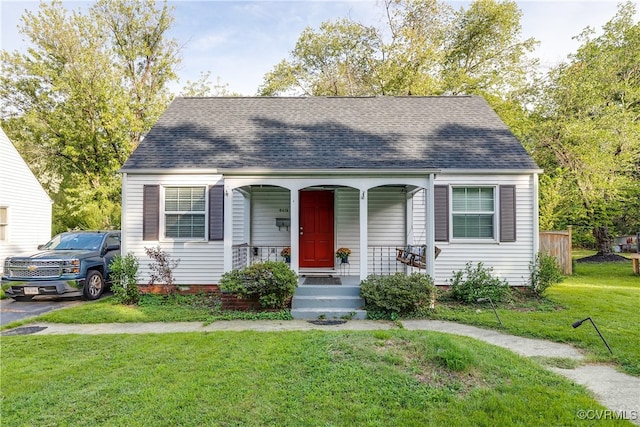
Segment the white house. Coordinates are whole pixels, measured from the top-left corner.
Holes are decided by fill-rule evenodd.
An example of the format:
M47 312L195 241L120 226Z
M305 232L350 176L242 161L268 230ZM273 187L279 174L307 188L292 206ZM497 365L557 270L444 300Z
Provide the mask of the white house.
M432 275L437 285L446 285L453 272L464 268L466 262L482 262L515 287L526 283L530 264L538 250L538 174L542 172L490 106L479 96L452 97L176 98L123 166L123 251L145 259L145 247L159 246L181 263L174 273L178 285L215 285L224 272L262 259L283 259L282 248L291 247L291 268L301 276L323 274L357 283L371 274L419 271ZM396 249L415 244L426 245L426 268L418 270L397 260ZM347 246L352 252L347 265L340 262L334 251ZM142 275L148 275L147 262L140 262ZM435 247L442 252L435 258Z
M46 243L51 237L52 211L52 201L15 148L4 131L0 127L0 160L2 164L0 171L0 269L2 269L4 257L34 250L39 244Z

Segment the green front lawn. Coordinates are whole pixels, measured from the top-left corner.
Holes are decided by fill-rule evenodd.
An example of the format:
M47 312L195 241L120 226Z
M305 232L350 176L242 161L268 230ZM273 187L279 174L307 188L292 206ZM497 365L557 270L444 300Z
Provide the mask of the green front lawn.
M157 295L144 295L138 305L127 305L117 304L112 297L104 297L99 300L77 306L49 312L37 317L12 323L4 326L0 330L8 329L37 321L43 322L76 324L119 323L148 322L174 322L199 321L206 323L223 320L292 320L289 310L257 312L235 311L222 310L218 298L207 295L171 296L165 297Z
M512 334L535 337L570 343L585 350L592 360L615 363L629 374L640 376L640 338L636 328L640 323L640 276L633 276L630 261L626 263L592 264L577 263L573 276L566 278L564 282L547 290L547 299L520 299L514 303L498 306L498 313L505 327L500 328L493 312L488 305L464 306L441 299L437 302L435 311L427 310L421 316L428 318L451 320L492 328L500 329ZM38 321L74 323L142 322L161 321L201 321L205 323L228 319L291 319L289 312L246 313L221 311L219 305L209 298L181 298L167 302L157 297L147 297L141 306L124 306L115 304L110 297L93 303L49 313L39 317ZM613 350L612 357L589 322L576 329L571 328L572 323L587 317L592 318ZM579 256L593 254L586 252L573 252ZM31 323L33 319L21 323ZM16 327L18 323L6 327Z
M548 289L546 299L537 301L533 299L517 301L511 304L502 304L497 311L504 325L501 329L489 305L463 306L444 301L439 302L434 312L426 314L431 318L450 320L503 330L516 335L544 338L560 342L566 342L586 350L592 360L617 363L627 373L640 377L640 335L637 328L640 323L640 276L633 275L630 263L614 263L596 264L576 263L573 276L567 277L564 282ZM591 317L613 350L613 357L609 352L591 324L587 322L577 329L572 328L573 322Z
M604 409L584 389L511 352L470 339L443 334L400 330L388 331L346 332L231 332L93 336L81 335L2 337L2 357L0 361L2 425L180 425L263 426L267 425L386 426L432 425L437 426L558 425L580 425L579 411ZM612 421L611 425L631 425L623 421Z

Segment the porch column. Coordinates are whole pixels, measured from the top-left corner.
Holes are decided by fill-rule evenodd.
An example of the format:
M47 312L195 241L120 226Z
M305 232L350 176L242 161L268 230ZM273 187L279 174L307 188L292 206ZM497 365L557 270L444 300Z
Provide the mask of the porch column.
M224 272L230 272L233 268L233 192L229 185L225 182L224 189L224 201L223 210L224 232L224 250L223 254L224 259L223 266Z
M435 174L429 174L427 181L425 210L426 208L425 217L425 223L426 265L426 273L432 278L434 278L435 266L435 224L434 220L435 216L434 211L435 211L434 202L434 182Z
M299 242L300 238L299 203L299 192L297 188L292 188L290 191L290 238L291 256L290 267L297 275L299 272Z
M535 261L535 258L539 250L539 207L539 197L538 193L539 189L539 177L537 173L532 174L532 198L533 202L532 223L533 227L532 231L533 239L533 246L532 261ZM640 242L636 243L640 244Z
M360 262L359 266L360 276L360 280L365 280L368 275L368 190L361 190L359 200L359 227L360 231L359 233L360 241L359 239L360 249Z

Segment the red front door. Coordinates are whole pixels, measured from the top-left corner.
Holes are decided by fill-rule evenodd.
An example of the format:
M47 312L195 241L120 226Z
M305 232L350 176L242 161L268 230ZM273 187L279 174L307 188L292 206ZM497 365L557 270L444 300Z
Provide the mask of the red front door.
M300 191L300 254L299 261L300 267L334 267L334 195L332 191Z

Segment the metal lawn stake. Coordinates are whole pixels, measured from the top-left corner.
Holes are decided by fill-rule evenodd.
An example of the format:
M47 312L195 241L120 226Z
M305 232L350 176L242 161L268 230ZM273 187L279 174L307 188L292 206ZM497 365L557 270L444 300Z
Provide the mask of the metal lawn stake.
M491 305L495 315L501 327L503 325L500 318L499 317L495 307L491 299L492 298L486 297L484 298L480 298L475 301L479 303L484 302L488 300L489 301Z
M576 328L582 325L582 323L588 320L589 320L606 346L612 355L613 355L613 353L610 347L603 336L600 332L596 325L591 318L592 317L588 317L584 319L579 321L574 322L572 325L573 328Z

